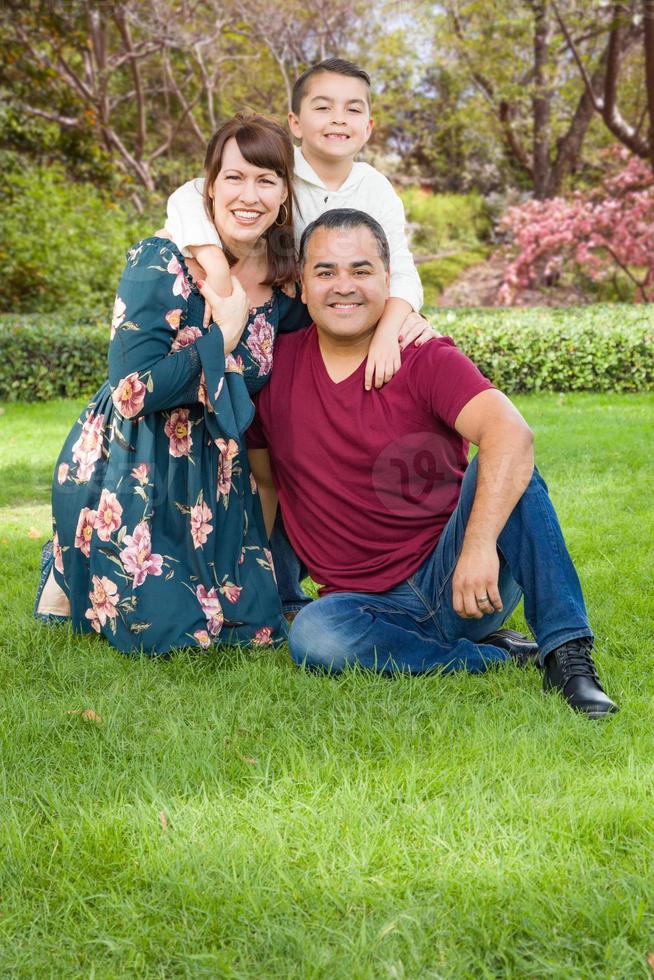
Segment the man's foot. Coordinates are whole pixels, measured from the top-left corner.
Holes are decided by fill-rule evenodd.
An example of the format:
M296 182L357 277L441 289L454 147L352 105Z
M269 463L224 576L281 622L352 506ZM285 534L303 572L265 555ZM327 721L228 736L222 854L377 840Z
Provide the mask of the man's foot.
M481 643L494 645L508 651L511 656L520 666L525 667L529 665L540 666L537 644L525 635L510 629L500 629L486 637Z
M586 637L572 640L551 652L545 659L543 683L544 690L558 690L573 709L584 713L590 718L602 718L618 711L617 705L606 695L601 686L591 653L593 643L592 639Z

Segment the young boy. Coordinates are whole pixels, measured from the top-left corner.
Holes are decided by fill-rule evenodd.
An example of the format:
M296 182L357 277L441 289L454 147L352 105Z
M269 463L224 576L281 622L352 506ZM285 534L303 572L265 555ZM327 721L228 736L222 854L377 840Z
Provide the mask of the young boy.
M312 67L297 79L292 94L292 109L288 116L290 131L301 143L295 150L296 240L298 244L304 227L326 210L349 207L365 211L378 220L388 237L391 253L390 297L377 330L366 369L365 384L370 389L373 371L377 388L399 368L399 345L405 321L411 312L421 310L423 295L420 280L407 244L403 204L386 177L368 164L354 160L369 138L373 127L370 98L370 78L366 72L352 63L339 59L329 59ZM205 212L202 196L203 180L192 180L181 187L169 198L166 227L179 249L196 257L204 268L210 285L221 295L229 295L231 288L229 269L215 228Z

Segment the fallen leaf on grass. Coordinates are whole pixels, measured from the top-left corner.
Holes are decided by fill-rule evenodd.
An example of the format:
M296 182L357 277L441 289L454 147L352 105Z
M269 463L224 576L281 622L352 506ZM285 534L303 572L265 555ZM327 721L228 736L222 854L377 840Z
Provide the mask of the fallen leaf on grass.
M35 527L31 526L28 531L27 538L33 539L37 539L42 536L41 532Z
M654 953L650 952L646 957L647 963L651 970L654 972Z
M98 725L102 723L102 717L97 714L93 709L88 708L84 710L69 710L66 714L81 716L85 721L92 722Z
M159 819L163 832L167 831L168 827L168 819L166 814L164 810L160 810L159 813Z

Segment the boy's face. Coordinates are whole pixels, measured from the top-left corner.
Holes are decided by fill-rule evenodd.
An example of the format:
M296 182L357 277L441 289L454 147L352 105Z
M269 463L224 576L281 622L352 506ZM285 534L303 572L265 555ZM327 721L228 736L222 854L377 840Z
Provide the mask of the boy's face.
M303 150L308 150L309 154L326 161L354 157L369 139L373 126L368 102L369 94L368 87L362 79L329 72L320 72L309 79L300 106L298 116L291 112L288 117L290 129L294 136L301 140Z

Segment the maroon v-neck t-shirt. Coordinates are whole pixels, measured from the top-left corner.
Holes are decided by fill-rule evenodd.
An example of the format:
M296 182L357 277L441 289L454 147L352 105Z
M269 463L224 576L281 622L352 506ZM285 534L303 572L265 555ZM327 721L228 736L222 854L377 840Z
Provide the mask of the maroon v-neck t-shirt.
M438 338L417 349L414 345L402 354L402 368L381 390L364 390L365 362L345 380L335 384L326 371L315 325L277 338L271 380L256 398L257 415L247 434L248 447L269 449L274 480L289 540L314 580L322 586L321 594L337 591L384 592L411 576L433 549L458 500L461 481L467 465L468 445L454 430L454 422L466 403L492 385L448 337Z

